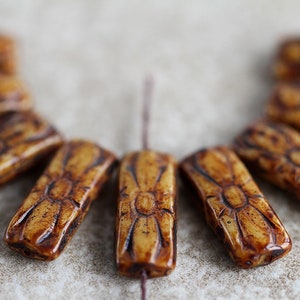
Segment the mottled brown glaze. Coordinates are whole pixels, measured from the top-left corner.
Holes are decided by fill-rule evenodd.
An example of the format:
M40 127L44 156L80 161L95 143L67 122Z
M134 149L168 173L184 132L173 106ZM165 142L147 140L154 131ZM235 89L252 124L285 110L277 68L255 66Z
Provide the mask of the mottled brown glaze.
M300 37L294 37L296 38L291 38L284 41L279 45L273 67L273 72L275 77L280 80L287 81L300 81Z
M28 92L22 83L20 79L14 76L6 75L0 75L0 115L4 113L15 111L26 110L30 109L32 106L32 100Z
M238 154L257 174L275 185L287 191L296 195L300 201L300 184L299 180L300 176L300 134L292 128L286 125L263 120L255 123L247 128L235 139L234 148Z
M256 184L244 165L238 158L233 151L223 145L215 148L201 150L184 159L181 165L181 169L185 178L192 186L196 192L199 200L197 205L202 207L201 211L203 211L207 222L221 241L223 241L225 248L236 264L244 268L250 268L268 264L285 255L290 251L292 243L289 236L276 214Z
M115 156L110 152L90 142L81 140L73 140L62 147L58 152L12 219L5 233L5 241L9 247L27 257L45 260L52 260L57 258L75 232L87 213L92 202L96 197L102 186L107 180L115 160Z
M46 155L55 150L61 145L63 141L61 136L56 129L45 120L34 112L30 111L25 112L20 112L5 114L0 117L0 185L11 179L23 171L26 170L35 164Z
M121 162L119 180L119 194L116 224L116 262L119 273L126 276L133 277L140 277L143 271L146 271L148 277L155 277L167 275L175 268L176 260L176 205L175 201L176 197L176 162L172 156L148 150L130 153L125 156Z
M10 75L12 75L16 73L16 63L15 46L14 41L10 38L8 36L0 35L0 73Z
M288 124L288 125L292 126L298 130L300 130L300 83L281 83L277 84L273 91L269 101L266 107L266 116L271 120Z

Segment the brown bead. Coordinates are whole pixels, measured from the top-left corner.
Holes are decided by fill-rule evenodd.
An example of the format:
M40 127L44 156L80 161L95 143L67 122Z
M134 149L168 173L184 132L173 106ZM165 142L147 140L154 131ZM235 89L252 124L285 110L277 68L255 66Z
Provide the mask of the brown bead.
M15 111L24 110L29 110L32 106L32 100L28 92L20 80L20 79L14 76L4 75L0 75L0 115L4 113Z
M107 180L111 172L115 157L112 153L90 142L81 140L74 140L62 146L19 209L12 219L5 233L5 241L9 247L27 257L45 260L52 260L57 258L75 232L87 213L92 202L96 197L102 186Z
M11 179L23 171L26 170L38 162L43 157L59 147L62 143L62 138L58 131L45 120L32 111L25 112L19 112L7 114L0 117L0 185Z
M279 46L276 56L273 68L273 72L275 77L280 80L289 81L296 81L300 80L300 40L299 36L294 38L291 38L282 42Z
M0 73L10 75L12 75L16 73L16 63L15 50L15 46L14 41L10 38L6 36L2 35L0 35Z
M201 210L204 214L207 222L218 237L224 244L227 251L236 264L244 268L249 268L267 264L287 254L291 248L291 241L289 236L276 214L256 184L246 168L233 151L223 145L215 148L201 150L184 159L180 166L186 182L190 183L196 194L197 198L196 202L197 206L201 206Z
M270 99L266 107L266 114L268 118L274 121L279 122L285 123L292 126L298 130L300 130L300 83L279 83L274 89Z
M148 150L126 154L121 163L119 179L119 194L116 224L116 261L118 270L120 274L131 277L140 277L142 272L145 271L148 277L155 277L167 275L175 268L176 260L176 205L175 201L177 192L176 189L176 162L172 156Z
M245 130L235 139L234 148L240 157L260 176L277 186L287 191L296 195L300 201L300 185L299 181L300 175L300 135L297 131L286 125L267 121L259 121L249 127Z

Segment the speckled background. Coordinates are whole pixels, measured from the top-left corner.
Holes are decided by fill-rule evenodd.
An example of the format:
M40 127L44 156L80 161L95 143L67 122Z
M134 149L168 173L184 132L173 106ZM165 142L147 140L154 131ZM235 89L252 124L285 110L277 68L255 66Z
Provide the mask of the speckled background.
M40 1L30 0L22 1L0 0L0 31L14 35L18 42L20 74L32 92L36 109L50 120L68 137L85 137L96 141L120 155L140 147L140 134L141 84L146 73L152 73L156 81L150 131L152 148L172 153L179 159L201 147L230 142L245 125L261 115L272 86L268 67L277 42L287 34L300 34L300 1L201 1L197 0L185 1L137 1L80 0ZM300 299L300 206L293 198L263 182L257 181L286 226L293 240L293 250L287 257L268 266L250 270L242 270L234 266L219 243L200 217L190 206L183 192L179 197L178 236L178 261L176 269L170 276L147 281L149 299ZM12 252L1 241L0 246L0 299L140 299L140 282L117 276L113 260L113 239L115 192L115 184L111 183L104 193L92 206L90 212L64 253L55 261L47 263L26 259ZM0 189L0 232L2 236L10 219L38 176L38 171L32 171Z

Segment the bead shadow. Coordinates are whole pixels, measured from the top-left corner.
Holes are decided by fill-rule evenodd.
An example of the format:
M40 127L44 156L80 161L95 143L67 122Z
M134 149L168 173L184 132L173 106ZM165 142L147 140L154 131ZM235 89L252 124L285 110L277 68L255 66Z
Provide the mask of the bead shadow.
M183 215L183 219L182 223L187 223L191 224L189 231L189 235L185 238L190 240L191 247L188 251L194 253L188 253L190 257L196 256L200 266L208 264L218 268L230 270L234 269L239 270L239 268L234 264L229 256L226 252L224 246L221 241L220 242L212 230L207 224L203 213L201 205L199 205L200 201L190 184L181 176L180 180L179 197L179 226L181 222L181 215ZM181 240L178 240L178 248L180 249Z
M23 201L27 196L29 194L35 183L42 173L50 159L50 157L40 162L37 166L36 166L16 177L16 178L0 187L0 225L1 241L6 229L11 219ZM0 247L0 255L8 258L11 257L14 259L28 261L33 261L22 257L21 255L7 248L2 240L2 245L4 245Z
M111 277L116 274L114 262L114 238L115 224L116 204L118 195L117 176L117 171L118 167L116 167L111 178L104 187L101 193L93 203L90 209L89 223L89 236L96 244L93 243L85 245L87 247L87 251L93 253L92 262L86 262L91 264L90 268L93 273L97 274L101 273Z
M0 231L2 235L14 214L25 198L30 192L38 178L40 177L47 165L49 158L39 163L40 164L23 173L14 179L0 187Z

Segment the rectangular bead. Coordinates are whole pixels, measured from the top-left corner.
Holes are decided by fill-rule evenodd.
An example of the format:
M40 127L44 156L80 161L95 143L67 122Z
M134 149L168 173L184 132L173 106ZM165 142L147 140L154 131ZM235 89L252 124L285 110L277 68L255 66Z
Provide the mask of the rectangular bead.
M300 201L300 184L299 180L300 176L300 134L295 130L287 125L261 120L245 129L234 141L234 149L246 164L261 177L267 180L271 183L295 195Z
M280 44L277 51L273 67L273 72L276 79L283 81L300 81L300 37L293 37L288 39L287 39Z
M96 198L102 186L107 180L115 160L115 156L110 152L90 142L81 140L74 140L61 147L43 174L37 182L12 219L5 233L5 241L11 249L19 252L23 255L32 258L44 260L52 260L57 258L75 232L87 213L92 201Z
M0 75L0 115L9 112L24 110L29 110L32 106L32 100L28 92L18 77L5 75Z
M249 268L267 264L287 254L291 248L291 241L287 232L274 211L260 190L255 183L248 171L232 150L224 146L220 146L214 148L201 150L183 160L181 164L181 169L186 180L193 188L197 197L197 204L204 213L207 222L218 237L224 244L227 251L236 264L244 268Z
M56 129L45 120L32 111L28 111L26 112L19 112L7 114L0 117L0 184L3 184L25 170L37 163L43 157L59 147L62 143L62 138Z
M174 268L176 263L176 205L175 201L177 192L176 183L176 168L177 164L172 156L148 150L130 153L125 156L121 162L119 180L119 194L116 225L116 261L118 270L120 274L131 277L140 277L142 272L145 271L148 277L156 277L169 274Z

